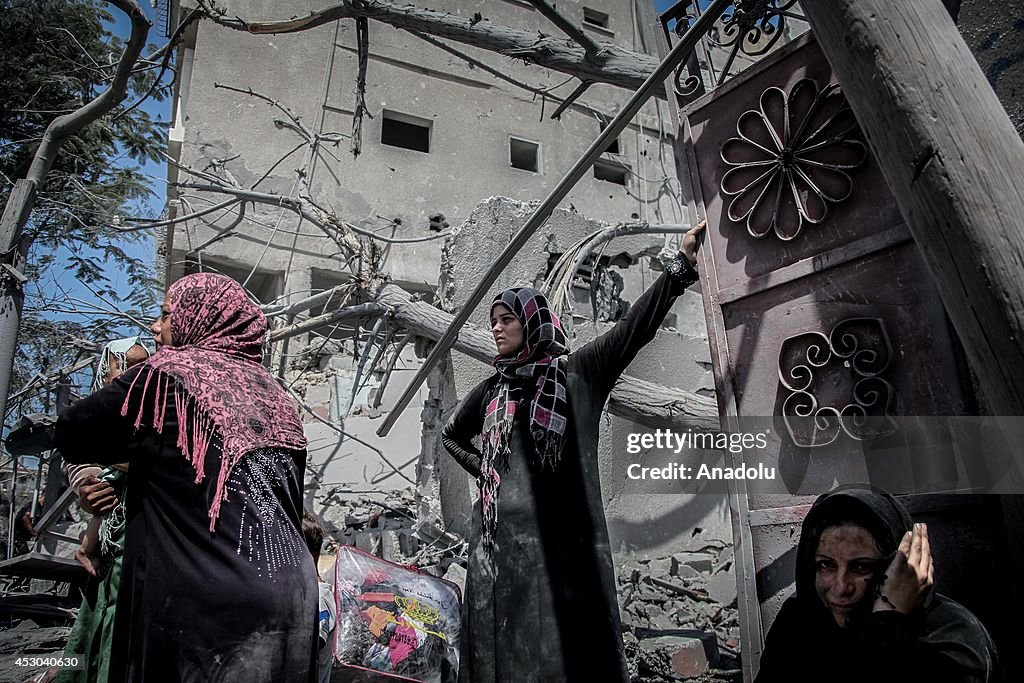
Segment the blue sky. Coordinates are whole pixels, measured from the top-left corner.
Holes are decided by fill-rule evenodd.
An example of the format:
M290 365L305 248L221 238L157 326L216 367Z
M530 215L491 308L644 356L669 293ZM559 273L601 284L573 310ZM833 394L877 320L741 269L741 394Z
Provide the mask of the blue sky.
M61 288L77 299L89 301L94 300L93 294L79 282L72 271L56 266L41 274L39 282L28 285L30 294L36 286L48 299ZM147 162L141 170L148 178L152 193L148 200L132 213L141 217L157 217L163 209L166 198L166 164ZM137 258L155 261L155 246L151 237L124 246L124 251ZM154 24L150 30L149 43L161 46L166 40L149 0L140 0L140 5ZM161 102L147 100L142 106L154 120L170 122L170 97ZM111 6L110 12L116 18L111 30L124 38L130 34L130 22L125 14ZM127 286L126 277L117 267L105 267L105 274L118 292ZM131 333L130 328L125 328L125 333ZM165 79L173 77L169 72Z

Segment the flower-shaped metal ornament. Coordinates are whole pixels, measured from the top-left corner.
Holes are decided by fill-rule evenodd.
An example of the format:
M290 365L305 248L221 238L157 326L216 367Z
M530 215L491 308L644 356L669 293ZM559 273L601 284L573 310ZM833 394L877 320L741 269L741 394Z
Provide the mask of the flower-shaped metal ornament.
M850 173L865 162L868 153L864 143L856 139L858 125L838 85L832 84L821 90L813 79L802 79L793 86L788 95L778 87L769 87L761 95L758 109L744 112L737 121L737 137L728 139L721 148L721 159L731 168L722 176L721 187L723 194L732 197L726 214L733 222L744 223L752 237L763 238L773 233L782 241L791 241L799 235L806 223L819 224L827 220L829 205L842 202L852 194L853 182Z

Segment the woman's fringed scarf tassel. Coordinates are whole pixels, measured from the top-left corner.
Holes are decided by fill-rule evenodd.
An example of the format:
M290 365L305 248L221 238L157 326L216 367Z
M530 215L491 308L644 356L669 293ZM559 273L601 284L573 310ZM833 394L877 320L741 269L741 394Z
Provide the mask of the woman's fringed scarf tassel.
M482 435L482 445L481 472L477 481L481 492L482 532L482 541L485 549L489 554L494 548L494 534L497 523L500 482L499 469L507 471L510 455L509 444L517 405L510 395L507 384L504 388L488 407Z
M126 415L140 375L146 374L133 427L139 431L149 396L153 396L152 426L158 433L163 431L171 398L178 426L177 446L195 470L195 484L204 481L207 453L215 435L220 439L220 467L209 511L210 531L214 532L223 501L227 500L227 481L236 465L250 452L261 448L297 450L306 449L307 441L295 405L262 364L264 340L268 329L266 317L237 282L216 273L198 273L185 276L171 285L167 292L167 314L160 324L168 326L172 343L164 346L144 364L131 382L121 415ZM149 387L155 375L155 387L151 395Z

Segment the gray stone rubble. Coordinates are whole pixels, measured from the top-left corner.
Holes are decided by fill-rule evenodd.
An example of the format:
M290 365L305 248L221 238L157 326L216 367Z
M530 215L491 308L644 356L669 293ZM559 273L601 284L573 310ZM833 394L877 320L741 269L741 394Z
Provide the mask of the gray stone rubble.
M619 603L626 654L633 683L660 683L666 681L741 681L736 581L731 547L718 540L693 538L687 548L666 557L640 559L629 553L615 554ZM413 565L465 588L465 544L461 538L428 522L416 522L417 501L411 491L397 491L384 495L362 495L338 490L324 510L323 522L330 541L353 545L367 552L398 563ZM37 626L30 618L0 625L0 652L38 655L60 655L70 627ZM0 663L0 680L26 680L32 672L15 666L13 660Z

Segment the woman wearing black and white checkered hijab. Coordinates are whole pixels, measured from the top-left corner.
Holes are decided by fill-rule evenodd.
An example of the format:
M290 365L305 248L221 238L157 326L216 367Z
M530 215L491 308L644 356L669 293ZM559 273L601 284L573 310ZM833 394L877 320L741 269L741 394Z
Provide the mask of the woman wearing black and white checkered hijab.
M667 311L686 286L696 281L696 242L703 223L684 237L683 248L659 279L633 305L612 330L572 353L561 325L543 293L533 288L507 289L494 298L489 315L497 351L493 362L496 372L466 395L443 431L443 442L454 458L477 479L481 495L469 538L470 552L460 647L460 681L627 681L613 569L600 489L597 456L600 413L614 384L641 348L653 339ZM480 436L481 450L472 442Z

